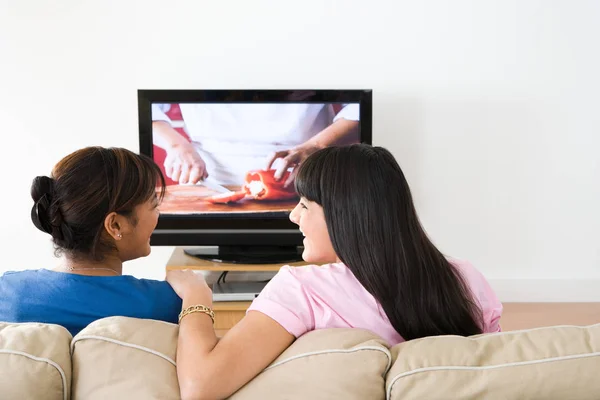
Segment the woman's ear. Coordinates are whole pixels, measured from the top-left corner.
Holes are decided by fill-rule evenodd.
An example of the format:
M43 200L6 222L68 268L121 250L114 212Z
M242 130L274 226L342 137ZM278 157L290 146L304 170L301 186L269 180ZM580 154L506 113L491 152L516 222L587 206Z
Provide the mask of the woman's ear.
M122 238L122 231L124 227L125 222L124 217L120 215L115 212L110 212L106 217L104 221L104 225L105 229L110 236L116 241L121 240Z

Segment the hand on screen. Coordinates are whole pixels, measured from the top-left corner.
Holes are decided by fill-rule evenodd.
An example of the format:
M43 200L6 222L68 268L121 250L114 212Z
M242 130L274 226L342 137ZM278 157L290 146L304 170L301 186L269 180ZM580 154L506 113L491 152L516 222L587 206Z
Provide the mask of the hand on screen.
M265 169L267 170L271 169L274 163L278 159L282 159L281 163L278 166L274 175L275 180L278 182L288 169L289 168L294 168L284 183L284 187L287 187L294 182L297 172L297 166L301 164L309 156L319 149L315 146L309 145L305 143L292 149L275 152L269 155L267 159L267 164Z
M170 148L166 149L167 155L164 163L166 175L173 180L177 181L181 184L195 184L204 179L208 176L205 163L192 145L188 143L183 144L179 144Z

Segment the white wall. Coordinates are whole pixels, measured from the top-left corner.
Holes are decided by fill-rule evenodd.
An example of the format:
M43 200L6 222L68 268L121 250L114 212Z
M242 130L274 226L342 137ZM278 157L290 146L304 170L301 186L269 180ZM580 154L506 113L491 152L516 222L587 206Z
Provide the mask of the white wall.
M306 0L299 2L275 1L94 1L64 0L57 2L0 0L0 121L4 157L0 160L3 173L0 271L55 266L48 237L35 229L28 218L32 204L28 191L32 177L49 173L55 162L72 150L89 145L122 146L138 151L136 95L137 88L372 88L374 92L374 142L393 150L410 180L425 227L444 252L473 261L493 283L503 301L557 301L600 300L600 170L599 55L597 41L600 36L600 3L593 1L342 1ZM128 264L125 272L161 279L171 248L154 248L152 256Z

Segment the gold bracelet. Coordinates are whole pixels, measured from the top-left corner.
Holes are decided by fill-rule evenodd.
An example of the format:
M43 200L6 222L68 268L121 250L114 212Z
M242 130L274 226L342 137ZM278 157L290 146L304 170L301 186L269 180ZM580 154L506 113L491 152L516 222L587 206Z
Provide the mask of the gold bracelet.
M188 307L181 311L179 315L179 323L181 323L181 320L187 315L192 313L199 312L207 314L211 319L214 325L215 316L213 310L209 307L207 307L203 305L194 305Z

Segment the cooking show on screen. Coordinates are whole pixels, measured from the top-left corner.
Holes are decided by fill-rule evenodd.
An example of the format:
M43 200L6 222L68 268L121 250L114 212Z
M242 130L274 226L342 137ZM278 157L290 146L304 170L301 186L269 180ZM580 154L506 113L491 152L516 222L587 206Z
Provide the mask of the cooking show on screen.
M206 103L182 103L178 104L152 104L152 129L154 161L159 165L166 178L167 190L160 208L162 214L188 214L273 213L287 214L296 206L298 199L294 187L294 180L297 169L304 159L321 147L345 145L359 142L360 135L359 118L359 104L269 103L220 104Z

